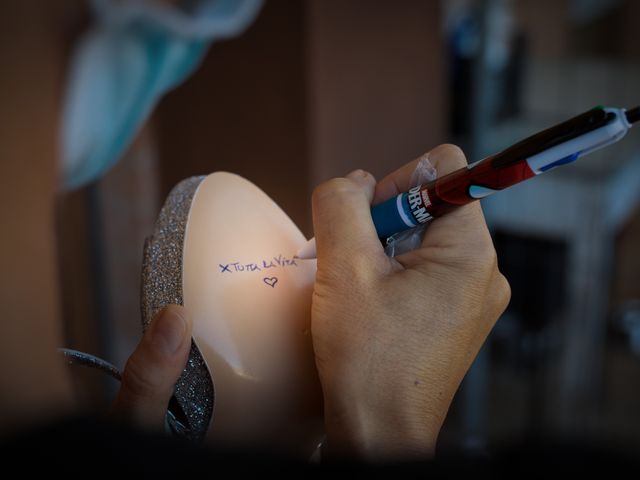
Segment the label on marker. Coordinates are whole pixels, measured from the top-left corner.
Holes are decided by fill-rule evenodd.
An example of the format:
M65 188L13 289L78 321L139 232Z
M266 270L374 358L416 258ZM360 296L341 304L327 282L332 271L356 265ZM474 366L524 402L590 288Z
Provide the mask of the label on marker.
M417 223L422 224L431 220L432 218L431 214L427 211L427 207L431 204L426 188L421 190L422 186L419 185L409 190L406 194L411 214Z

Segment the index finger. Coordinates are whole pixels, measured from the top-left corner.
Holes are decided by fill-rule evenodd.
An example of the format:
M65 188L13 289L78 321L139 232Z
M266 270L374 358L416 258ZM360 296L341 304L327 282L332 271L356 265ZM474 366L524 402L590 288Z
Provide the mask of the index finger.
M446 214L432 220L424 236L421 247L411 252L395 257L405 267L429 265L435 258L451 262L459 260L464 262L473 261L484 252L489 252L493 251L492 241L481 209L480 202L474 201L466 205L462 205ZM430 162L436 169L438 178L465 167L468 163L463 153L458 147L451 145L441 145L427 154ZM410 178L418 163L423 156L406 165L383 179L378 186L376 192L381 200L392 197L411 188Z
M424 154L412 161L406 164L384 178L377 184L374 195L373 206L408 190L415 185L411 185L411 176L422 159L427 158L437 171L438 177L441 177L467 165L466 159L460 148L451 144L443 144Z
M473 202L467 205L463 205L447 214L432 221L422 243L422 249L429 249L438 245L463 245L476 242L487 243L490 238L479 202ZM437 147L388 175L377 184L374 196L374 204L384 201L408 190L412 187L411 182L411 176L422 159L426 157L435 168L437 172L437 177L441 177L467 166L467 161L461 149L455 145L445 144ZM396 258L401 261L405 256ZM415 254L407 256L412 258Z

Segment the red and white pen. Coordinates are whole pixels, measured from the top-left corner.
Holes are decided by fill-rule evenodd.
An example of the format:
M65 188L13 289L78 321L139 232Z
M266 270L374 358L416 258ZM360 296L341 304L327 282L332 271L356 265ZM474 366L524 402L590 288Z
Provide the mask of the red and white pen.
M480 199L518 183L558 167L572 162L585 155L614 143L621 139L640 117L640 106L627 110L623 108L608 108L599 106L562 123L529 137L498 153L476 162L426 184L417 186L391 199L372 207L371 214L378 236L383 240L396 233L421 225L458 207ZM316 257L315 239L311 239L295 256L300 259L311 259Z

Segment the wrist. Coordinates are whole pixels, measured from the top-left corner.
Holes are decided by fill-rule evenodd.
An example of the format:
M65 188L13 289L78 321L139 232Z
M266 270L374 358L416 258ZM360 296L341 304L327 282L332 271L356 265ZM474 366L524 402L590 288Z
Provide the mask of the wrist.
M367 387L361 388L352 382L345 388L339 388L325 392L325 427L327 435L327 448L330 456L357 458L367 461L392 461L434 457L436 440L445 415L438 415L426 408L426 401L416 385L406 386L399 385L384 392L376 391L368 391ZM389 383L368 382L367 385L384 385Z

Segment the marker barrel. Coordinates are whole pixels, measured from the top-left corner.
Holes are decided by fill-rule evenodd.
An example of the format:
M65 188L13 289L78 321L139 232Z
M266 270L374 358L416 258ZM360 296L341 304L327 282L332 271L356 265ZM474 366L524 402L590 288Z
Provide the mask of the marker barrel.
M458 170L427 184L418 186L387 201L373 207L371 211L374 224L380 238L384 239L398 232L423 224L456 208L487 196L514 184L535 176L534 172L530 169L525 159L505 167L496 168L493 161L494 157L489 157L466 168Z
M557 167L574 161L580 157L618 141L626 134L632 123L640 120L639 107L627 111L623 109L597 107L591 110L515 144L503 151L448 174L429 183L415 187L371 208L371 214L378 236L383 240L394 234L425 223L458 207L482 198ZM312 258L316 248L304 248L304 258Z

